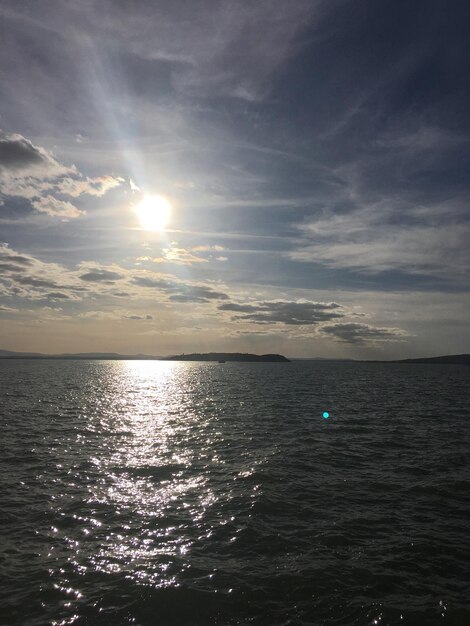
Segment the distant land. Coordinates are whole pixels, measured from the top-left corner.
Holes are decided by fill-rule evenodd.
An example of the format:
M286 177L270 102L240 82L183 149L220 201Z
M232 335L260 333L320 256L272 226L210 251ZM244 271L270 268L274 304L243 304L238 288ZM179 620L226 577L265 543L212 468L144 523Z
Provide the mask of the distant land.
M394 361L392 362L405 363L432 364L461 364L470 365L470 354L461 354L457 355L452 355L442 356L427 358L417 358Z
M17 352L2 350L0 350L0 359L59 359L82 360L160 360L162 357L141 354L131 355L123 355L116 353L72 353L50 354L27 352Z
M337 362L358 362L358 360L357 359L347 358L340 358L318 357L291 357L290 361L314 361Z
M344 358L307 357L292 357L291 361L311 361L338 362L387 363L434 364L459 364L470 365L470 354L460 354L458 355L449 355L425 358L415 358L396 360L368 360Z
M16 352L4 350L0 350L0 359L53 359L76 360L157 360L190 361L216 361L249 362L289 362L289 359L279 354L268 354L260 355L245 353L196 353L175 355L163 357L142 354L130 355L124 355L116 353L74 353L48 354L28 352Z
M416 358L384 361L376 360L362 360L315 357L294 358L290 359L278 354L269 354L259 355L247 353L220 353L216 352L204 353L194 353L165 356L157 356L142 354L125 355L117 353L101 353L97 352L87 353L73 353L51 354L28 352L17 352L0 349L0 359L53 359L76 360L159 360L192 361L260 362L278 362L303 361L338 362L394 363L425 364L447 364L470 365L470 354L447 355L427 358Z
M215 361L248 362L291 362L286 357L278 354L268 354L260 355L245 353L193 353L187 354L175 355L163 358L162 360L193 361Z

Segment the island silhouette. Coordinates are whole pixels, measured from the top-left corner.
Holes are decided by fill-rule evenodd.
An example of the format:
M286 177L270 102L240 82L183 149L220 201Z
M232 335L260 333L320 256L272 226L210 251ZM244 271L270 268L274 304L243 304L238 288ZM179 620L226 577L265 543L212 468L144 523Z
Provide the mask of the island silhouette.
M267 354L259 355L247 353L220 353L212 352L210 353L196 353L175 355L163 358L162 360L191 361L196 361L241 362L291 362L285 356L277 354Z

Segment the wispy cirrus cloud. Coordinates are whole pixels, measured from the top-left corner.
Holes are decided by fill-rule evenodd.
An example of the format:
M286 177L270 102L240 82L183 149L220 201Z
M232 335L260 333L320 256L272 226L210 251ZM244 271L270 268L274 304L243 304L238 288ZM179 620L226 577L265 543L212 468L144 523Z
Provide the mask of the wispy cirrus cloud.
M345 213L331 212L308 221L300 226L302 238L297 247L288 253L291 259L304 262L317 262L333 268L354 270L371 274L393 271L426 276L461 282L470 271L470 252L466 243L470 238L470 222L466 218L464 200L430 204L405 206L393 199L385 199Z
M213 255L224 250L224 247L219 245L200 245L189 248L180 247L176 241L162 248L161 256L144 256L136 258L138 263L172 264L189 266L200 263L206 263L210 260L223 261L227 260L226 257L216 256Z
M162 264L191 265L198 263L203 263L208 262L206 258L194 254L190 251L184 248L176 246L163 247L161 256L152 257L146 256L137 258L137 262L150 262L156 264Z
M287 4L279 0L260 0L255 3L206 0L181 6L177 3L159 3L158 7L149 0L139 3L138 10L129 11L128 4L123 0L89 1L78 12L75 3L68 1L52 3L46 15L33 5L26 16L12 4L3 9L4 18L23 23L24 28L41 27L56 37L67 37L78 48L84 38L99 39L111 47L119 40L119 57L124 72L129 72L128 81L137 85L140 79L145 80L150 72L161 83L187 95L206 96L210 94L230 96L249 101L257 101L266 94L273 76L291 59L301 44L302 33L323 15L330 3L319 0L293 0ZM152 36L148 36L150 27Z

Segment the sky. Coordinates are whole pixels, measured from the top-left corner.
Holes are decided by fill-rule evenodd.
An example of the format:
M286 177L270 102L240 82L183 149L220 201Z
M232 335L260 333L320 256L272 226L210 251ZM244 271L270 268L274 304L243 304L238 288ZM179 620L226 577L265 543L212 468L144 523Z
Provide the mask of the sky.
M0 348L13 351L141 353L159 355L198 351L277 352L293 357L388 359L470 352L469 289L470 246L469 173L470 51L468 33L470 6L465 0L256 0L80 0L1 0L0 15Z

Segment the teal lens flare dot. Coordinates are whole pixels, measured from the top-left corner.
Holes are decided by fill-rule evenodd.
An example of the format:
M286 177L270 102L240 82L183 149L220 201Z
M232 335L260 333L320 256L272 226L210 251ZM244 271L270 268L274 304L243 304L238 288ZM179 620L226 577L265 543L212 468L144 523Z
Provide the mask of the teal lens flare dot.
M325 419L329 418L329 413L325 411L324 413L323 411L323 418Z

